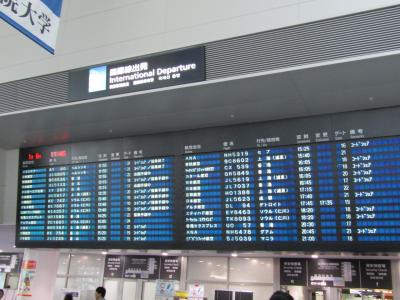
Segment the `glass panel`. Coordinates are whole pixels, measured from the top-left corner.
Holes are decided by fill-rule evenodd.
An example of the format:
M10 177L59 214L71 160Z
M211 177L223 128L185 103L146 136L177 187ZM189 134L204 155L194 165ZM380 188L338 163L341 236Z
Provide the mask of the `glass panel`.
M81 295L80 300L93 300L94 298L94 294L95 290L97 287L102 285L102 281L99 275L98 277L90 278L69 278L67 287L72 289L76 289L80 291Z
M259 285L257 286L241 284L239 285L230 285L230 290L235 291L252 292L253 294L253 300L265 300L270 298L274 291L273 286L263 286Z
M225 284L219 283L221 284L205 284L205 296L207 299L208 300L213 300L215 297L215 290L227 290L227 285ZM264 298L263 300L265 300Z
M230 265L230 282L240 282L269 283L273 283L273 259L263 258L252 259L248 258L231 258Z
M67 275L68 269L69 258L69 254L60 254L59 257L58 267L57 274L60 275Z
M119 293L118 295L119 289L119 280L113 279L109 279L104 282L104 286L106 290L106 298L109 299L115 299L115 300L119 299Z
M188 280L191 281L211 280L214 281L227 281L227 257L188 257Z
M65 287L66 282L66 278L62 278L58 277L57 279L56 277L56 281L54 289L54 299L63 299L62 292L62 291Z
M137 282L135 281L124 281L123 286L123 291L122 300L136 300L136 294Z
M71 265L69 275L76 275L80 276L84 275L86 276L101 277L104 268L104 264L105 256L103 255L79 255L75 254L71 256Z
M306 287L298 286L286 286L287 291L297 300L305 300L307 299L308 291ZM359 297L358 299L360 299Z
M143 300L148 300L155 299L156 291L156 282L152 281L145 281L143 286L142 299Z
M19 276L19 274L9 274L7 277L7 285L11 286L10 287L10 289L15 290L18 288Z
M4 288L5 280L6 282L6 275L8 274L4 273L0 273L0 287L1 289Z

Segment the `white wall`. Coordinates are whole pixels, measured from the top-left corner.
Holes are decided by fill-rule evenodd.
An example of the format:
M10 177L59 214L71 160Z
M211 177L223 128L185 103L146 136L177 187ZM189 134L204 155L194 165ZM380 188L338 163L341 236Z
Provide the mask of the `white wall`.
M18 150L0 150L0 224L16 224L16 213L18 181Z
M0 250L1 250L5 252L20 252L23 250L14 248L15 242L15 225L1 225L0 223Z
M393 5L400 4L400 0L256 0L249 1L239 0L113 0L64 0L64 4L56 54L52 56L5 23L0 19L0 83L45 74L121 59L218 40L241 35L287 26Z

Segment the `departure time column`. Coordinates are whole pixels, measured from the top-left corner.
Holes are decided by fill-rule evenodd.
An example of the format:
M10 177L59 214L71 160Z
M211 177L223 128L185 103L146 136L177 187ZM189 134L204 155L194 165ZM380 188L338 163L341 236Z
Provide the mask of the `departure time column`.
M123 209L122 205L123 191L123 181L122 174L123 162L119 161L113 161L110 163L109 178L109 212L110 210L109 219L109 239L112 241L119 241L122 239L123 231Z
M299 199L300 219L300 234L302 242L313 242L317 241L318 232L317 227L316 208L315 203L314 178L313 172L314 166L313 162L311 145L304 145L300 146L297 146L297 159Z
M329 242L338 241L339 232L338 228L339 224L339 220L337 211L338 207L338 199L337 182L335 169L336 163L335 157L336 153L334 144L330 143L316 144L316 168L317 184L319 215L318 219L320 231L320 237L322 242Z

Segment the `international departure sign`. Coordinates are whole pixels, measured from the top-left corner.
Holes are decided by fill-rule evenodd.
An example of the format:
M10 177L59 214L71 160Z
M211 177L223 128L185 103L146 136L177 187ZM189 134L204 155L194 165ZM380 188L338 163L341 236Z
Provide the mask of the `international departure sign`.
M104 65L91 67L70 72L70 76L69 101L77 101L99 97L103 97L120 94L137 92L141 91L174 86L198 82L205 80L205 52L204 47L197 47L140 58Z
M28 37L51 53L54 54L58 29L59 25L62 5L62 0L0 0L0 17L5 21L14 27Z

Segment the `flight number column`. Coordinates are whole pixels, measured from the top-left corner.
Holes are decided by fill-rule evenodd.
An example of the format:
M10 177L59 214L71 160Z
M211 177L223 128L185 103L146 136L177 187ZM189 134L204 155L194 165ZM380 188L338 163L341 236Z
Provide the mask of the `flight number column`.
M315 185L315 179L313 174L314 168L311 145L296 146L297 154L298 188L299 194L299 201L298 205L300 213L299 227L300 233L300 241L305 242L315 242L318 240L317 219L317 213L314 183Z
M22 241L44 241L46 237L45 235L46 217L46 202L47 168L38 168L34 169L22 169L20 195L21 199L20 204L20 218L19 239Z
M353 186L355 197L355 204L354 208L355 218L355 231L356 239L361 242L396 242L400 241L400 137L371 140L353 141L349 142L353 171Z
M97 195L96 180L97 179L96 164L80 164L71 166L71 203L70 226L69 239L72 241L91 241L96 240L96 199Z
M225 222L226 226L225 233L225 240L228 242L255 242L257 238L256 231L255 187L254 184L254 152L242 150L244 151L226 152L223 155L224 179L224 194L225 216Z
M48 168L48 182L47 205L47 211L46 240L57 241L68 241L69 212L70 207L69 194L69 166L56 166Z
M295 179L296 168L294 151L294 147L286 147L282 148L262 149L257 151L257 178L258 192L259 214L259 224L260 228L259 237L262 242L268 242L272 241L281 242L294 242L298 241L298 232L296 202L296 177Z
M189 155L185 156L185 182L184 186L185 196L185 241L206 242L223 241L223 226L222 213L223 209L222 198L222 174L221 176L222 156L220 153L211 153L207 154L203 154Z
M132 161L132 188L131 192L132 196L132 212L133 216L132 225L132 241L157 242L170 242L174 241L174 204L173 171L173 159L169 157L161 158L139 159Z

